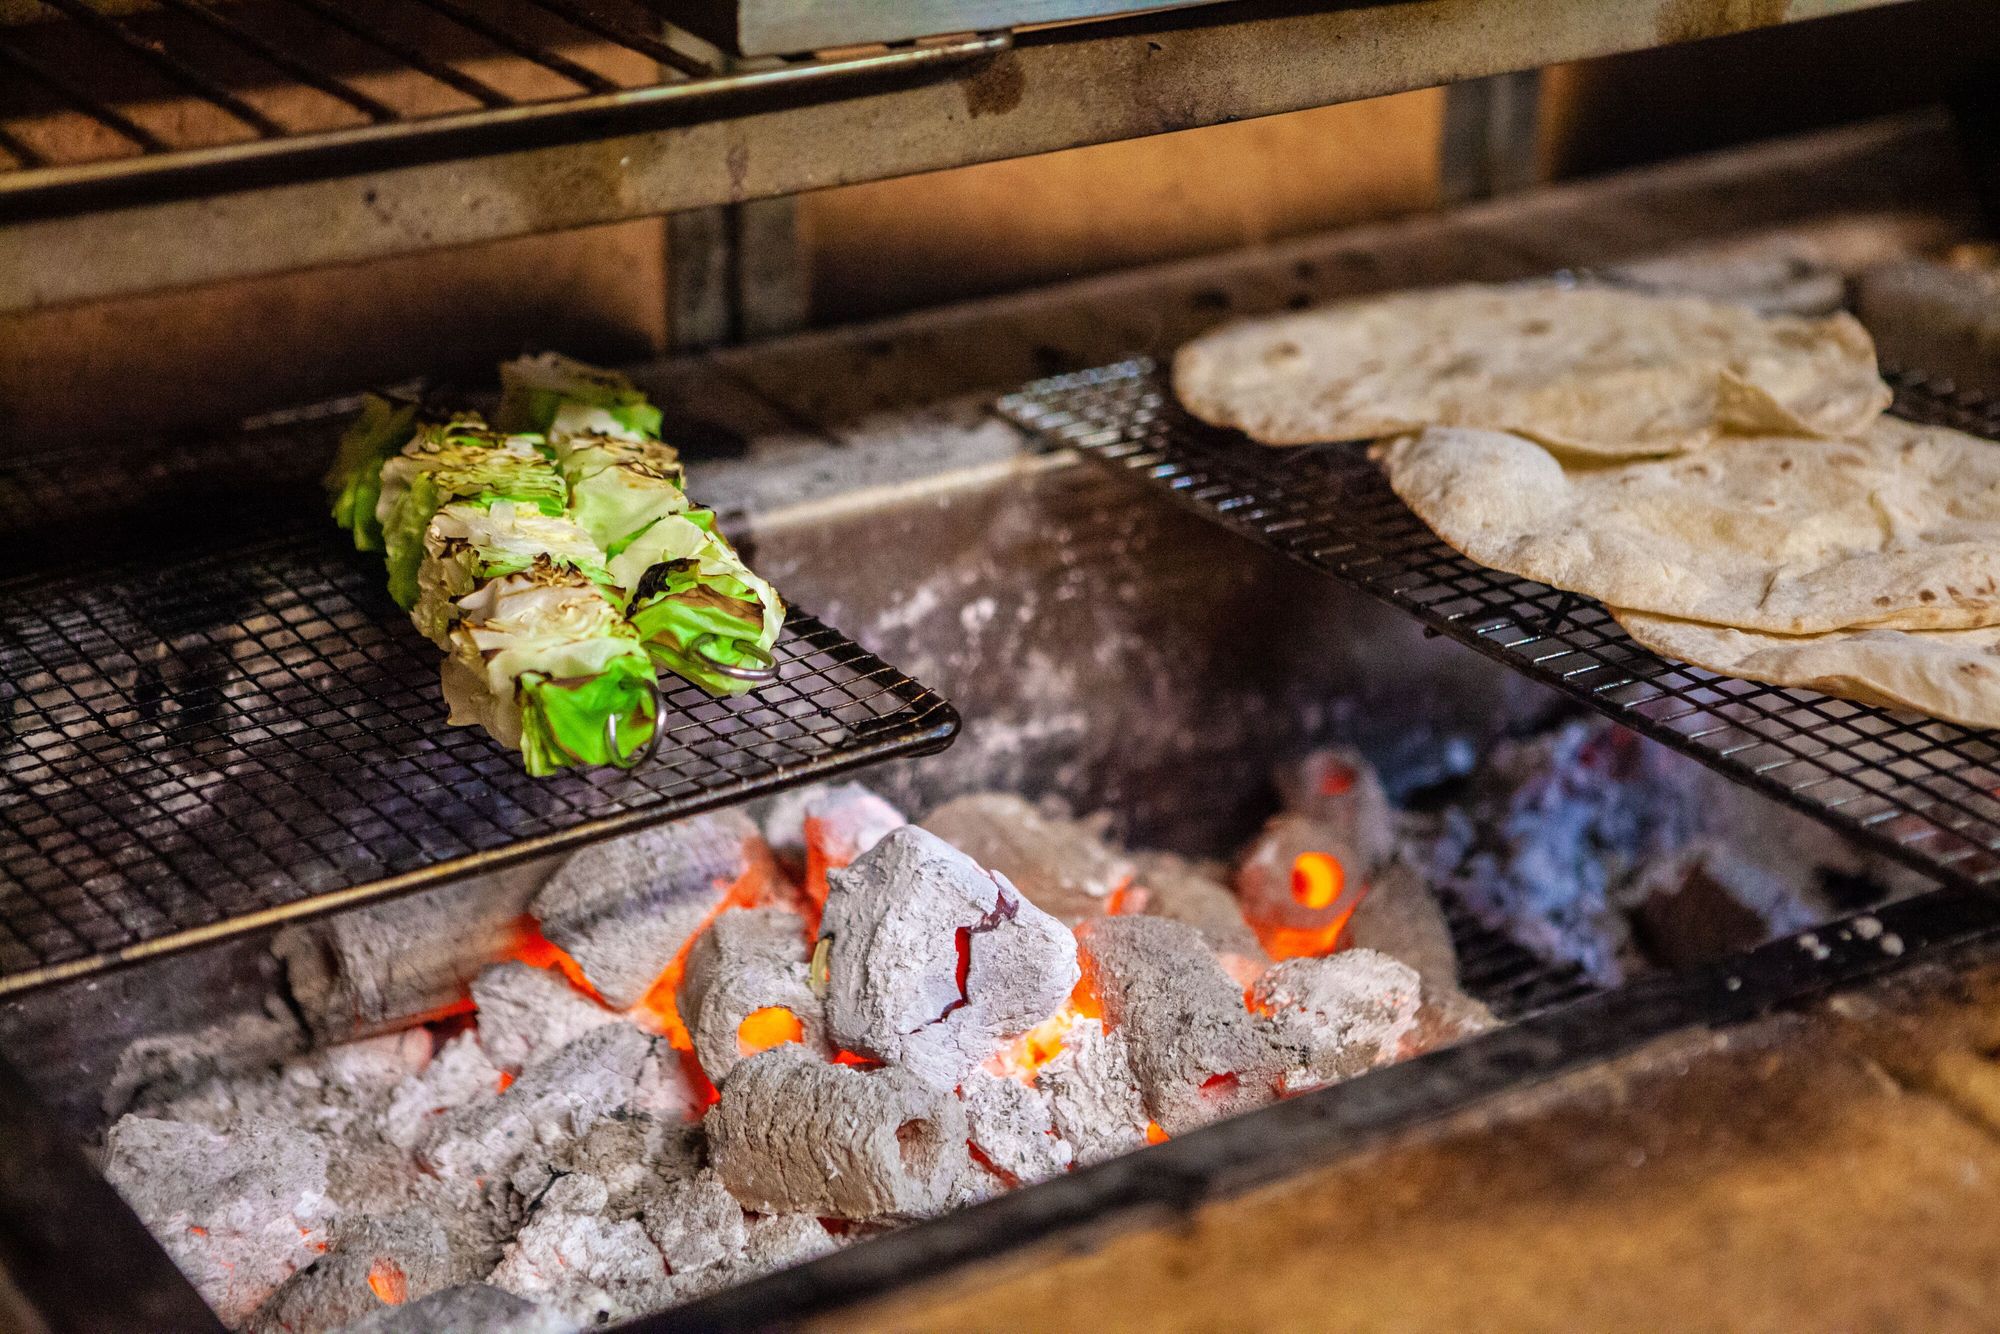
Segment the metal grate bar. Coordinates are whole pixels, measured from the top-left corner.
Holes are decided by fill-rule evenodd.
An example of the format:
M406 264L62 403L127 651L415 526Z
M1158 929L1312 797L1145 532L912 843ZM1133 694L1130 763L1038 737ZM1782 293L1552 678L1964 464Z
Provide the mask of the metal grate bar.
M30 78L48 88L77 110L111 129L148 152L166 152L169 148L162 140L118 111L101 103L64 75L48 69L0 38L0 63L11 64Z
M416 0L421 4L504 49L532 61L591 92L610 92L619 87L614 82L566 58L484 19L450 0Z
M709 65L650 36L634 33L607 22L583 8L566 0L529 0L537 7L556 15L573 26L647 56L661 64L685 74L699 76L715 72Z
M1001 401L1001 413L1047 440L1138 476L1203 514L1414 615L1431 627L1949 884L1984 889L2000 886L2000 736L1798 690L1736 680L1657 657L1634 645L1597 602L1478 565L1447 547L1397 498L1359 445L1273 450L1201 423L1180 409L1158 367L1144 359L1035 383ZM2000 406L1911 374L1895 375L1901 415L2000 438Z
M106 37L177 84L221 109L265 137L278 137L286 133L285 128L202 73L170 53L143 40L124 25L79 0L39 0L46 5Z
M512 104L512 99L488 84L451 66L435 60L407 41L362 22L328 0L285 0L291 5L304 9L352 36L389 54L432 79L453 88L489 108L502 108Z
M15 159L21 167L32 167L45 164L46 159L30 146L4 128L0 126L0 149Z
M396 120L397 114L392 108L343 82L324 74L264 37L198 0L155 0L162 6L189 17L225 35L235 43L251 51L267 63L305 84L345 103L378 123Z

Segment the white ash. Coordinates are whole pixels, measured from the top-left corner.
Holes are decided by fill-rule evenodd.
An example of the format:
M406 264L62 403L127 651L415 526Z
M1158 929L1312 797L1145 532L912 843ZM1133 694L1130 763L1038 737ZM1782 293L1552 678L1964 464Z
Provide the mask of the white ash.
M1052 1016L1079 978L1074 936L1065 926L1024 899L1004 876L982 870L973 860L919 826L906 826L892 832L850 867L833 873L820 931L826 951L825 1008L831 1035L840 1047L899 1064L940 1089L951 1089L1004 1041Z
M1373 950L1390 956L1415 969L1428 985L1455 990L1459 977L1456 947L1439 901L1416 870L1398 858L1374 875L1343 933L1343 941L1356 948Z
M1192 927L1162 918L1132 916L1098 919L1077 933L1086 973L1101 1005L1105 1025L1124 1036L1148 1113L1168 1134L1178 1134L1213 1120L1267 1103L1275 1096L1280 1060L1260 1033L1244 1003L1243 993Z
M482 970L469 986L476 1012L479 1043L496 1065L517 1071L595 1027L621 1021L622 1017L575 989L560 972L510 960Z
M497 1098L468 1103L440 1117L420 1147L420 1158L428 1169L465 1178L505 1178L522 1156L532 1148L546 1147L585 1135L595 1122L627 1106L653 1039L635 1027L615 1025L593 1029L527 1069Z
M492 1285L553 1307L578 1325L590 1325L647 1312L659 1305L668 1283L663 1259L638 1220L609 1221L598 1216L545 1208L536 1211L508 1247L488 1280Z
M858 781L816 785L787 792L774 799L766 809L762 823L765 840L777 857L802 869L807 863L810 845L815 844L830 869L850 864L892 830L909 822L900 810Z
M335 1243L325 1254L292 1275L259 1310L249 1328L257 1334L328 1334L377 1311L391 1293L396 1301L421 1299L448 1286L452 1274L447 1238L437 1221L425 1211L409 1210L385 1217L364 1217L338 1226Z
M1123 1032L1106 1032L1098 1019L1081 1019L1064 1034L1062 1050L1042 1067L1036 1078L1036 1087L1048 1096L1053 1124L1072 1149L1076 1165L1087 1166L1110 1159L1145 1145L1148 1114L1132 1068L1128 1045Z
M468 1283L447 1289L401 1306L385 1307L346 1328L341 1334L571 1334L574 1326L557 1313L528 1300L485 1283Z
M1197 931L1238 985L1248 986L1271 962L1243 915L1238 899L1225 882L1226 871L1219 867L1202 866L1169 852L1150 852L1136 857L1135 885L1144 892L1140 912L1187 924Z
M675 1300L688 1301L777 1271L803 1264L840 1248L842 1240L831 1235L815 1216L803 1214L781 1214L751 1218L747 1224L743 1251L734 1259L675 1277L673 1287Z
M695 1086L685 1066L681 1053L665 1042L654 1045L642 1064L630 1103L631 1111L675 1120L698 1119L705 1106L702 1095Z
M749 1015L765 1008L788 1010L801 1024L803 1044L815 1052L831 1056L820 1000L808 982L809 949L804 918L781 908L725 910L697 940L689 952L676 1003L704 1072L711 1081L722 1081L746 1053L739 1042L739 1027Z
M1010 1187L1052 1177L1070 1168L1075 1155L1072 1147L1057 1134L1048 1092L1020 1081L977 1070L967 1074L959 1089L966 1113L969 1141Z
M328 1047L288 1060L278 1067L245 1077L220 1077L163 1100L144 1099L133 1109L147 1115L225 1129L246 1118L263 1118L342 1137L367 1119L381 1098L410 1072L422 1069L430 1056L430 1036L422 1030L408 1030Z
M642 1225L672 1274L679 1276L737 1259L747 1244L746 1221L742 1207L714 1172L706 1170L686 1179L663 1184L646 1197L641 1212Z
M922 1217L939 1209L967 1157L965 1113L956 1099L896 1065L874 1070L825 1063L791 1043L741 1061L720 1087L720 1100L704 1121L715 1171L745 1208L760 1213L808 1212L821 1217L867 1219L885 1215Z
M1103 911L1105 899L1131 882L1134 868L1129 858L1106 844L1092 823L1048 815L1018 796L1006 793L983 793L957 798L927 815L921 825L984 866L1008 878L1030 902L1070 926Z
M327 1194L328 1143L317 1135L284 1124L255 1119L242 1122L227 1136L198 1125L126 1116L107 1135L104 1173L225 1324L241 1325L293 1272L316 1259L334 1210Z
M252 1012L190 1033L176 1033L139 1038L121 1051L103 1101L103 1111L112 1118L144 1105L155 1105L232 1076L243 1075L302 1052L308 1037L289 1012L275 1016Z
M1423 984L1418 972L1386 955L1358 947L1325 957L1291 959L1275 965L1251 990L1251 1000L1264 1018L1263 1027L1271 1043L1286 1059L1282 1087L1291 1093L1346 1079L1397 1059L1403 1043L1417 1026Z
M760 840L755 825L739 810L699 815L584 848L570 857L535 897L531 909L546 936L573 957L597 991L613 1006L622 1009L636 1005L689 939L719 905L730 887L751 869L752 845Z
M381 1132L389 1142L406 1151L414 1151L433 1131L437 1118L455 1109L497 1093L503 1076L486 1052L478 1034L468 1030L451 1038L442 1045L425 1068L404 1078L393 1091L380 1117Z
M547 1157L531 1154L514 1171L510 1183L517 1194L531 1204L541 1202L558 1181L573 1175L601 1183L607 1196L598 1210L623 1215L635 1213L643 1201L661 1188L700 1172L706 1157L706 1142L699 1126L640 1113L615 1114L597 1122L584 1136L566 1144Z
M1498 1026L1499 1022L1487 1006L1454 986L1439 986L1425 980L1416 1025L1405 1038L1398 1053L1399 1059L1406 1059L1456 1042Z

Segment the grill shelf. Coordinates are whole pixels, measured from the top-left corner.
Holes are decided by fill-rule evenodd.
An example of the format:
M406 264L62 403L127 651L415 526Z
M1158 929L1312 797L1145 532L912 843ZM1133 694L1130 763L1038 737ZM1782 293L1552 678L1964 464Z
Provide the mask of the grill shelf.
M43 21L0 25L0 221L62 214L632 133L719 115L738 115L926 73L1007 48L1007 34L936 40L840 54L731 62L664 20L661 0L167 0L140 14L101 0L38 0Z
M358 554L325 517L308 478L327 454L311 432L285 427L160 451L149 469L57 454L0 468L0 524L38 513L77 522L59 503L66 461L102 512L117 510L115 487L150 488L164 510L189 512L177 488L192 481L210 492L202 523L228 537L62 575L11 577L0 585L0 995L448 879L887 759L939 750L954 738L959 719L948 701L796 608L777 645L779 679L737 700L721 700L667 677L658 754L630 774L606 769L535 779L479 729L446 727L435 651L387 598L379 558ZM77 552L85 539L45 525L10 544L9 556L34 549ZM253 459L271 464L234 513L217 477L249 468Z
M1360 444L1278 450L1202 423L1179 408L1162 371L1150 359L1135 360L1036 382L999 402L1001 414L1048 441L1139 477L1213 520L1416 616L1427 626L1566 694L1949 885L1986 890L2000 881L2000 751L1994 734L1791 689L1726 678L1653 655L1631 642L1596 601L1481 566L1447 547L1395 496ZM1913 374L1898 374L1896 412L1914 419L2000 437L2000 407Z

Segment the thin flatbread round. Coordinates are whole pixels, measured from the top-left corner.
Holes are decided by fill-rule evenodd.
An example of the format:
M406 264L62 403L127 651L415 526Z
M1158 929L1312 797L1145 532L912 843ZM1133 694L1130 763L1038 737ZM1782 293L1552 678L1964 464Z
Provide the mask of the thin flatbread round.
M1538 443L1510 433L1440 427L1389 443L1379 453L1393 489L1445 542L1482 564L1620 606L1667 616L1782 634L1809 634L1845 628L1961 629L2000 623L2000 446L1959 432L1881 417L1855 441L1738 436L1676 458L1611 462L1567 460Z
M1378 438L1437 425L1509 430L1575 453L1604 457L1667 455L1699 447L1720 434L1770 432L1835 437L1858 433L1891 402L1867 331L1845 312L1824 318L1761 315L1743 306L1609 289L1525 285L1509 287L1462 286L1392 295L1226 326L1182 346L1172 367L1175 391L1194 416L1276 446Z
M1728 676L1785 687L1801 687L1864 703L1909 710L1971 727L2000 728L2000 628L1936 631L1877 629L1841 631L1811 636L1781 636L1704 624L1613 608L1610 612L1636 642L1657 653Z

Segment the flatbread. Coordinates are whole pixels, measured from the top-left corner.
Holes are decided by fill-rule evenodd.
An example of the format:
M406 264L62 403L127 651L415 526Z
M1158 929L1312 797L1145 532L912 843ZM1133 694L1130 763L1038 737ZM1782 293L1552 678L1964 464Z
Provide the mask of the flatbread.
M1840 631L1814 636L1784 636L1745 631L1612 608L1612 615L1636 641L1656 653L1726 675L1786 687L1803 687L1868 704L1915 711L1971 727L2000 728L2000 627L1932 632L1879 629Z
M1637 611L1782 634L1809 634L1844 628L1963 629L2000 623L2000 446L1959 432L1881 417L1856 441L1739 436L1678 458L1613 462L1567 460L1534 441L1509 433L1440 427L1387 444L1380 456L1395 492L1452 547L1486 565Z
M1671 454L1698 447L1724 432L1772 432L1835 437L1859 432L1887 406L1892 395L1879 376L1872 339L1859 323L1844 313L1822 318L1760 315L1744 306L1610 289L1528 285L1509 287L1462 286L1388 296L1227 326L1181 347L1173 367L1175 392L1194 415L1275 446L1376 438L1439 425L1509 430L1576 453L1610 458Z

